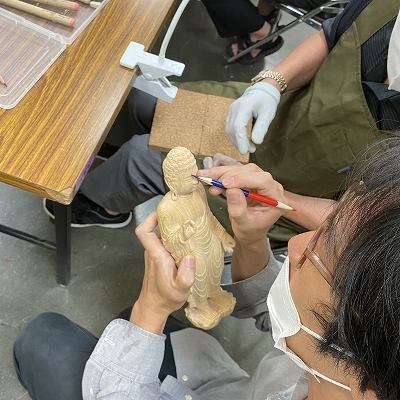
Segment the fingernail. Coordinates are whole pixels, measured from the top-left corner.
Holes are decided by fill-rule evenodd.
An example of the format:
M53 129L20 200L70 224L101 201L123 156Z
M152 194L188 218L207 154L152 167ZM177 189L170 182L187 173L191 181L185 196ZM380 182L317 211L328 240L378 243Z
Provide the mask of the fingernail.
M210 194L219 195L221 193L221 189L217 187L211 186L210 185L209 190Z
M195 268L195 258L191 256L185 256L183 260L182 259L182 263L185 267L190 268Z
M225 187L230 185L233 184L234 180L234 177L228 177L230 178L225 178L222 182Z
M199 170L197 174L197 175L202 176L207 176L209 175L211 171L208 169L201 169L203 170Z
M227 192L226 196L228 201L232 203L235 203L239 201L239 193L235 192L234 193L228 192Z

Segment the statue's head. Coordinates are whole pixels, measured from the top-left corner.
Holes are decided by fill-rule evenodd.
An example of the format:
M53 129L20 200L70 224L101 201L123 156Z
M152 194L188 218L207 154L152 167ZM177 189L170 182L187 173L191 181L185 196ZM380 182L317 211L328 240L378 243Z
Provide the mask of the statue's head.
M192 175L197 172L197 168L196 161L192 153L186 147L175 147L169 151L162 165L164 175L164 179L174 196L185 195L193 192L199 183Z

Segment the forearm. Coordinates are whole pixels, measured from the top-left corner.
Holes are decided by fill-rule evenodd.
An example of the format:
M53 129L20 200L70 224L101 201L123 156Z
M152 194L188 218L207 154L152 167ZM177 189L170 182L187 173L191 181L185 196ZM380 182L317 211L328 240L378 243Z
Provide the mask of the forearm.
M334 200L304 196L285 191L285 195L291 207L295 207L296 211L288 211L284 213L284 217L310 230L316 230L321 224L332 210L336 202Z
M328 48L323 29L310 37L292 51L281 63L276 66L273 70L281 74L284 78L288 86L287 91L299 88L309 84L329 54ZM279 84L274 80L270 78L267 78L262 81L271 84L279 90L280 90Z
M265 237L261 238L250 243L244 243L241 241L236 239L236 243L232 257L231 270L232 281L235 282L241 281L255 275L265 268L268 263L270 255L269 250L268 242L265 235Z
M145 307L139 298L134 305L131 313L130 322L143 329L147 331L155 334L162 335L165 324L169 314L163 314L152 311L150 307Z

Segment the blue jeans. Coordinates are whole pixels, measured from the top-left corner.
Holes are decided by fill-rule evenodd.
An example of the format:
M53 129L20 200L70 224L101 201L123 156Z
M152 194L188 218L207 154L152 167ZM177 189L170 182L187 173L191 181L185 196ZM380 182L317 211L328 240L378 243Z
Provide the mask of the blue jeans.
M85 366L99 339L88 331L60 314L47 312L41 314L28 323L16 340L14 346L14 362L18 378L33 400L82 400L82 379ZM168 320L164 332L167 336L164 360L159 375L160 380L164 379L167 374L176 377L176 371L172 348L170 342L169 333L187 327L173 318ZM129 319L130 312L126 310L120 314L121 318Z

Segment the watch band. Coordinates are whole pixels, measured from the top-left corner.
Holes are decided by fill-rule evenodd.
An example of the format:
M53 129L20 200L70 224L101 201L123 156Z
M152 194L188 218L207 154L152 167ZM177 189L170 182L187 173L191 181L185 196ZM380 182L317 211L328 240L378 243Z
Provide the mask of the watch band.
M266 78L270 78L273 79L279 84L281 93L283 93L287 87L287 86L286 82L283 76L279 73L274 71L268 70L264 70L251 79L251 83L252 85Z

